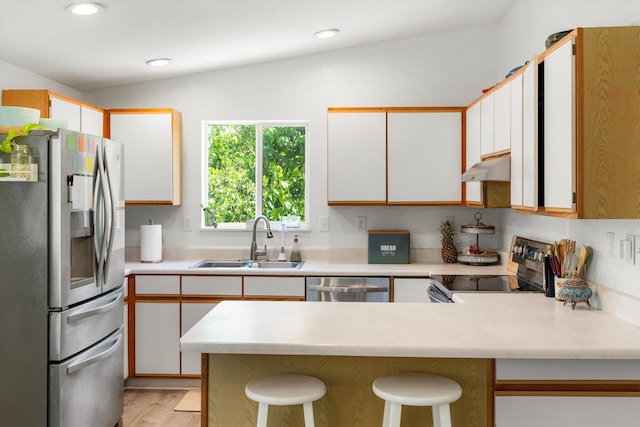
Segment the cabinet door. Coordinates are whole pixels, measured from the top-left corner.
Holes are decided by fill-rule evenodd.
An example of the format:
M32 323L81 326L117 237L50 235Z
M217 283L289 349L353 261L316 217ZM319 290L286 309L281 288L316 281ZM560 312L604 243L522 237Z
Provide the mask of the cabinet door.
M546 210L575 211L574 196L576 190L575 173L576 146L575 131L575 56L573 52L573 38L547 55L544 60L544 205Z
M511 183L510 187L511 195L511 206L520 207L523 205L523 188L522 184L523 180L523 148L522 144L523 138L522 134L523 130L523 93L522 74L518 74L510 83L510 97L511 105L510 109L511 127L510 135L511 145Z
M640 404L640 397L599 397L569 396L496 396L495 401L495 427L565 427L570 426L591 427L614 426L638 426L638 408Z
M175 115L180 114L169 109L151 109L138 112L123 110L110 110L110 139L124 143L125 147L125 198L127 204L170 205L176 205L181 203L180 177L181 173L181 160L179 134L176 129L178 125Z
M470 168L481 160L481 151L480 147L481 135L481 106L479 102L467 109L466 116L466 169ZM482 203L482 182L466 182L466 201L472 203Z
M234 296L242 296L242 276L182 276L182 295L208 295L213 296L217 295Z
M333 111L328 112L328 129L327 133L328 155L328 204L386 204L386 113L382 111L361 111L355 112Z
M503 152L511 148L511 81L509 81L499 88L498 88L494 94L495 98L494 119L494 153Z
M495 94L493 91L480 101L481 115L480 140L481 156L490 154L494 152L494 130L495 126L494 122L495 114Z
M212 309L216 306L216 303L206 302L182 302L182 308L181 337ZM201 375L201 353L183 352L181 357L182 361L181 373L184 375Z
M81 104L81 129L83 133L87 133L92 135L103 136L104 111L87 105Z
M462 202L461 167L462 133L462 113L458 111L435 111L418 112L388 111L387 125L388 173L388 202L399 204L403 203L458 204Z
M76 131L81 131L81 110L80 103L76 103L60 98L54 96L50 96L50 118L67 121L68 129Z
M539 100L538 77L538 61L534 58L530 62L523 72L522 77L522 178L522 206L534 210L538 209L539 190L538 185L538 122Z
M280 296L305 298L305 277L274 277L244 276L244 297L259 296L273 296L277 297Z
M180 302L136 302L135 307L136 312L135 323L135 362L136 374L180 374Z
M174 275L136 275L135 278L136 290L136 294L169 295L180 295L180 276Z
M418 302L431 303L428 293L429 279L427 278L394 278L393 287L394 285L394 302L400 303L401 302Z

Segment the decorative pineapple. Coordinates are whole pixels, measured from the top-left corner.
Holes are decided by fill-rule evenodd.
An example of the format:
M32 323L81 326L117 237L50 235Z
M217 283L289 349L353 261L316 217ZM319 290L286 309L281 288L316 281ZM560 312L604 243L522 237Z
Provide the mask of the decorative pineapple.
M452 289L456 276L454 275L443 275L442 278L442 284L448 289Z
M455 263L457 260L457 249L454 243L453 238L454 229L452 224L447 221L443 221L439 229L441 236L442 249L441 253L443 262L448 263Z

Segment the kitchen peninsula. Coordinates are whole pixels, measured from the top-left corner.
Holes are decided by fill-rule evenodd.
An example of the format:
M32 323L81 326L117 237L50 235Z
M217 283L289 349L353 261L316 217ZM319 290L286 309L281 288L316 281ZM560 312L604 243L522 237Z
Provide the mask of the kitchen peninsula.
M203 352L203 425L252 425L258 409L244 394L244 387L251 378L272 373L297 372L317 376L327 384L327 395L316 403L316 421L318 426L378 426L382 421L383 402L372 393L371 384L374 378L385 373L412 370L427 371L451 377L462 385L463 397L451 406L454 425L473 426L494 425L494 396L514 385L500 379L499 362L553 360L623 365L624 380L575 382L575 387L595 387L605 384L611 387L608 395L637 401L640 394L640 329L605 312L578 306L574 310L542 295L464 294L462 304L380 304L255 301L224 301L216 307L181 338L183 352ZM269 418L281 420L279 425L297 425L297 409L275 407ZM425 408L407 408L403 413L404 425L418 425L418 418L429 418ZM604 373L586 372L585 379L600 379L589 376ZM617 370L606 369L604 375Z

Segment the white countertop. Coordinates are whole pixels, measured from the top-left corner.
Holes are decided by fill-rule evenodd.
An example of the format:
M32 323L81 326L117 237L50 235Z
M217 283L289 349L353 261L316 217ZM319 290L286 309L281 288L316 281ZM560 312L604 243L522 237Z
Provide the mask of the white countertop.
M382 275L399 277L404 276L424 276L444 274L489 275L499 275L510 274L505 265L471 266L462 264L428 263L394 264L381 264L337 263L305 261L300 269L256 268L210 268L190 269L189 267L201 261L201 259L192 259L194 260L168 261L157 263L127 262L126 267L130 274L172 274L247 275L336 276L342 275L351 276L359 275L368 276Z
M252 301L226 301L219 304L182 337L181 346L183 351L209 353L355 356L465 358L611 359L640 359L640 328L600 310L589 309L583 304L578 304L575 310L541 294L459 294L464 304L394 303L347 303Z

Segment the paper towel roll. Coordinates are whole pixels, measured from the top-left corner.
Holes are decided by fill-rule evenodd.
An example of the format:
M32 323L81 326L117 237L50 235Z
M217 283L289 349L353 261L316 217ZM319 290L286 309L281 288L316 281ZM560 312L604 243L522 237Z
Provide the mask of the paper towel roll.
M140 252L140 258L142 262L162 262L162 226L159 224L155 224L151 225L141 225L140 228L141 239Z

